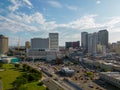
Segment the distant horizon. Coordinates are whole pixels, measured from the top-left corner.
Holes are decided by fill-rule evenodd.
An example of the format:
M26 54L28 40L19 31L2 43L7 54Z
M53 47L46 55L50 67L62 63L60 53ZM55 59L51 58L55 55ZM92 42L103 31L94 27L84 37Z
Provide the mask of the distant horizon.
M81 43L81 32L85 31L89 33L97 32L100 30L107 29L109 33L109 42L111 43L115 42L120 41L119 36L120 38L120 11L119 13L120 7L120 0L75 0L77 1L69 0L20 0L1 0L0 5L0 34L2 34L8 37L9 39L9 45L12 46L17 46L18 41L20 38L20 45L24 45L25 41L30 41L30 39L35 37L46 38L48 35L48 33L52 33L56 32L59 33L59 45L61 46L65 46L65 42L74 41L80 41Z

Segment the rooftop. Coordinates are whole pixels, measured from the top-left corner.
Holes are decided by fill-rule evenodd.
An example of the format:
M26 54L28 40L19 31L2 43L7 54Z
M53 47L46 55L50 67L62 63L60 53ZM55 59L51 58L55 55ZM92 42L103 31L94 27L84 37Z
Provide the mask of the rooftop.
M120 80L120 72L100 72L103 74L116 79L119 80Z

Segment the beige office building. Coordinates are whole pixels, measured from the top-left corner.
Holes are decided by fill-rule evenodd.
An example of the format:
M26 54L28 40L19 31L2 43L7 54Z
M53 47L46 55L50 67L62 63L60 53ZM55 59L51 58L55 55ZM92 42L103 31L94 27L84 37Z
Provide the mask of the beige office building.
M0 54L4 54L8 52L8 37L6 37L2 35L0 35Z
M29 47L31 46L29 41L26 41L25 44L25 48L27 49L31 48Z

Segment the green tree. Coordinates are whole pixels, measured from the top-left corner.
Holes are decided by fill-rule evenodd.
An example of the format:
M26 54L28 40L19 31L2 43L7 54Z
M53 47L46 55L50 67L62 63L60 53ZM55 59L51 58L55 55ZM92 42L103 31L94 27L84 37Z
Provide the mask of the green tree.
M15 88L17 89L22 85L27 83L27 79L23 77L18 77L12 84L14 87Z
M14 64L15 67L18 68L20 67L20 64Z
M44 84L42 80L41 82L38 83L39 86L42 86Z
M4 67L3 66L3 63L0 63L0 68Z
M46 89L46 90L50 90L47 86Z

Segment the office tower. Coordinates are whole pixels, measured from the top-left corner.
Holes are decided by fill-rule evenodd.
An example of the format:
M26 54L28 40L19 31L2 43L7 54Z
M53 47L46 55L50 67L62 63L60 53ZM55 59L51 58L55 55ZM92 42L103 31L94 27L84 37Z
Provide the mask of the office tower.
M88 54L91 55L92 55L93 49L93 34L88 34Z
M104 45L107 47L108 45L108 31L106 30L100 30L98 33L98 38L99 44Z
M8 52L8 37L6 37L2 35L0 35L0 54L4 54Z
M49 49L49 39L47 38L32 38L31 41L31 48L34 49Z
M65 45L68 50L70 47L75 48L79 48L80 46L80 42L78 41L74 42L66 42Z
M98 33L94 32L96 33L93 33L93 47L92 54L95 55L97 54L97 45L99 44L98 37Z
M58 50L59 48L59 38L58 33L49 33L49 47L50 49L54 49Z
M88 33L86 32L81 32L81 46L84 50L86 53L88 50Z

